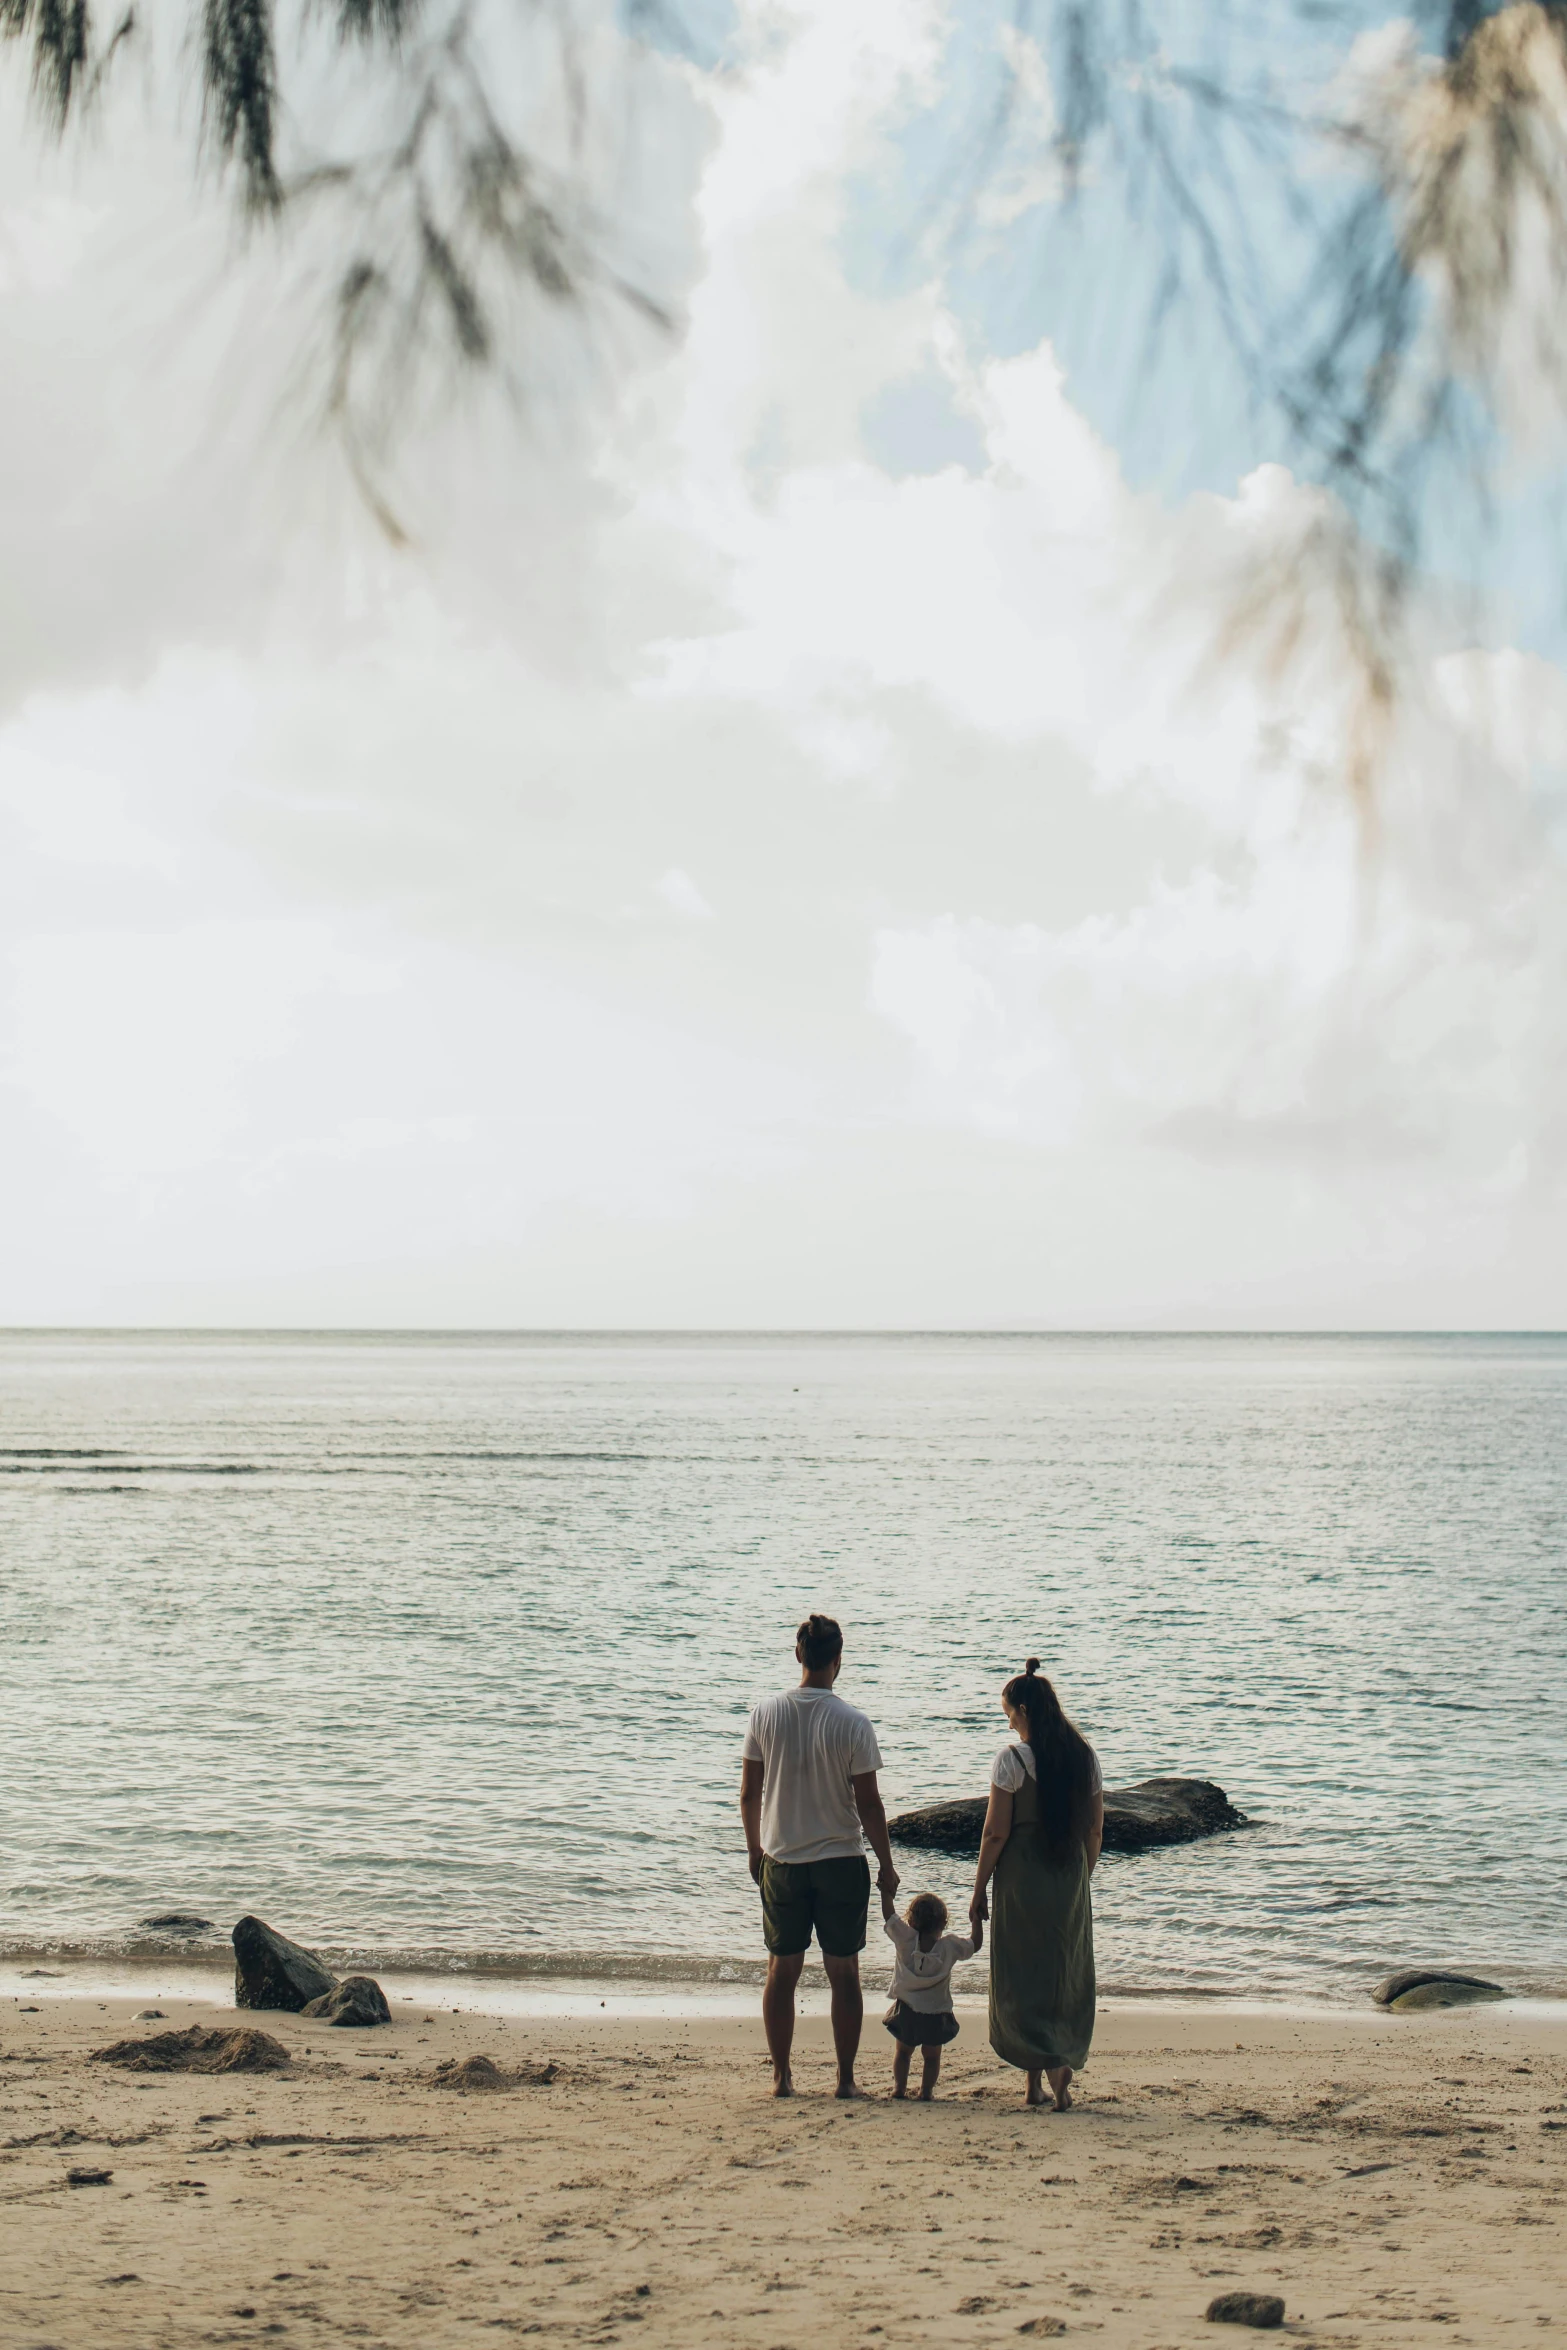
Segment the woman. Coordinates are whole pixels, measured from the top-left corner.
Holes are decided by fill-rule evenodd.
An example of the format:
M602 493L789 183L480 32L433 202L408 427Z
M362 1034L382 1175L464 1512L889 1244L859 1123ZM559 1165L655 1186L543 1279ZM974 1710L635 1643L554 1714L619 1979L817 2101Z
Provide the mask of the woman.
M970 1915L977 1929L991 1913L986 1893L993 1876L995 1897L990 1978L990 2041L999 2057L1027 2073L1027 2105L1043 2105L1047 2078L1057 2111L1070 2107L1070 2081L1087 2059L1095 2016L1096 1988L1089 1879L1102 1847L1103 1783L1095 1752L1065 1715L1053 1688L1030 1657L1024 1672L1003 1687L1001 1704L1017 1741L1002 1748L993 1769Z

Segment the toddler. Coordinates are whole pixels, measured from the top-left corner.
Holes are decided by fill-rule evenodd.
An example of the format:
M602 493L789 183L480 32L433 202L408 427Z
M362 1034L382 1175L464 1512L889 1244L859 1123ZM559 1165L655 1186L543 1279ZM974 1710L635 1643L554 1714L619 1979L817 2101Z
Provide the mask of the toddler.
M895 1915L890 1894L882 1892L884 1932L894 1944L896 1955L891 1988L893 2002L883 2021L896 2042L893 2097L906 2098L912 2053L916 2046L922 2050L921 2101L932 2100L940 2068L942 2046L957 2035L959 2026L952 2007L950 1979L954 1965L975 1955L982 1943L983 1928L976 1920L972 1938L945 1934L948 1913L939 1896L925 1891L911 1899L904 1919Z

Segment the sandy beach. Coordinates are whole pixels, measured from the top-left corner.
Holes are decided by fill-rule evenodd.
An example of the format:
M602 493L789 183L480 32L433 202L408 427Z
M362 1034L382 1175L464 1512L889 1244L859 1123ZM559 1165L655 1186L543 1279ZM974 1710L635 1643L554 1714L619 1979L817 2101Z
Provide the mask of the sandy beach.
M1229 2341L1202 2316L1211 2296L1234 2287L1281 2293L1291 2339L1337 2345L1520 2342L1567 2320L1561 2289L1567 2150L1567 2024L1521 2008L1399 2017L1145 2007L1107 2010L1074 2112L1028 2113L986 2045L983 2013L967 2010L933 2107L889 2102L890 2045L871 2012L861 2059L867 2102L833 2103L825 2022L800 2025L797 2100L772 2102L759 2025L728 2020L523 2019L425 2008L391 1981L393 2027L359 2034L202 2001L163 2000L164 2021L133 2021L144 2000L38 1996L0 2006L0 2190L5 2248L0 2329L8 2350L245 2341L253 2336L425 2346L470 2341L485 2330L573 2340L791 2347L1093 2335L1104 2350ZM190 2026L262 2025L291 2056L277 2073L141 2074L91 2060L108 2042ZM518 2079L504 2088L454 2090L438 2073L481 2055ZM70 2171L108 2171L105 2183L71 2185Z

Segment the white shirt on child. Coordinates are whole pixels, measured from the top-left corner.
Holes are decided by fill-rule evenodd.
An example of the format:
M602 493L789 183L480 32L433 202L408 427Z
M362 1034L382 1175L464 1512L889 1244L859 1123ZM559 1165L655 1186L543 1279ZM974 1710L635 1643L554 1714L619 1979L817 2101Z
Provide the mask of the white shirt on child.
M918 1931L903 1918L895 1914L884 1919L883 1930L894 1945L896 1954L890 1990L893 1999L920 2013L952 2012L950 1980L955 1963L974 1957L973 1939L949 1934L938 1937L928 1951L921 1951Z

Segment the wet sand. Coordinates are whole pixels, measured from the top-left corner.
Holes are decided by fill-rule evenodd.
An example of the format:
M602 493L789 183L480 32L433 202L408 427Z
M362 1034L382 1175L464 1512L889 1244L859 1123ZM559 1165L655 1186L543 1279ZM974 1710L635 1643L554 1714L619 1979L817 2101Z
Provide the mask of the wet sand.
M981 2012L966 2011L934 2106L887 2101L892 2046L870 2009L860 2070L872 2101L833 2103L826 2024L803 2021L796 2049L797 2100L773 2103L758 2022L504 2019L411 2004L391 1979L395 2024L367 2033L165 1998L166 2022L132 2022L139 1999L38 1997L0 2004L0 2334L7 2350L282 2340L430 2347L506 2336L774 2350L1091 2337L1097 2350L1174 2350L1248 2338L1204 2323L1209 2298L1236 2287L1283 2294L1289 2338L1329 2345L1515 2344L1567 2335L1562 2287L1567 2149L1567 2025L1517 2009L1318 2018L1211 2008L1108 2010L1071 2114L1023 2111L1020 2079L991 2058ZM96 2047L189 2024L262 2026L291 2052L278 2074L143 2075L88 2061ZM557 2067L551 2081L463 2093L440 2083L435 2067L483 2053L507 2071ZM110 2171L106 2185L68 2185L71 2168Z

